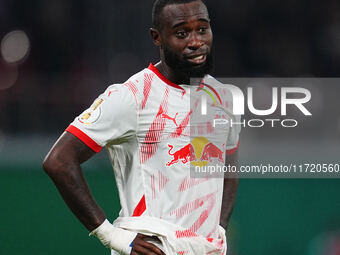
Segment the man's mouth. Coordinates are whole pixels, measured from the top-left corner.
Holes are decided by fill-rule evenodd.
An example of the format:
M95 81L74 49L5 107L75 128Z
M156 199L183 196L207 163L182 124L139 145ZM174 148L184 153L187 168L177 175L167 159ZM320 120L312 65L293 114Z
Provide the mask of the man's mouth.
M206 60L206 54L202 54L198 55L195 55L186 57L187 61L188 61L196 65L198 65L204 63Z

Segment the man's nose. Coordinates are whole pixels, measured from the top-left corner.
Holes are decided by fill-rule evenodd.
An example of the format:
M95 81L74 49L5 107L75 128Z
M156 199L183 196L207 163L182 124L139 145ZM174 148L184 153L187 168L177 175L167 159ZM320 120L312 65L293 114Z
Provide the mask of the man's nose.
M204 44L202 40L201 35L198 34L194 32L190 34L188 45L188 48L192 50L195 50L199 48Z

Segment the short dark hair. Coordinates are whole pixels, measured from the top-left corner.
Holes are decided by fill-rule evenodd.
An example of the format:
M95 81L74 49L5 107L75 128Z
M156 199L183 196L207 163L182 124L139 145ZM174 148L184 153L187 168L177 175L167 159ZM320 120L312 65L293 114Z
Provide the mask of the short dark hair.
M165 6L173 4L183 4L192 2L196 1L200 1L204 4L205 4L204 0L156 0L153 5L152 14L152 24L154 28L159 29L160 29L160 19L162 11L163 10Z

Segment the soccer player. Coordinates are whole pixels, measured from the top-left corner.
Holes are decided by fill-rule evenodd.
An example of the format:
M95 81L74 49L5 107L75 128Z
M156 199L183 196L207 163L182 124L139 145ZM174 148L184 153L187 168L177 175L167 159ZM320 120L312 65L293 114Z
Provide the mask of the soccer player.
M189 166L202 166L212 162L219 165L235 164L238 144L239 130L235 127L214 128L211 123L213 117L217 116L230 120L237 118L231 113L232 101L226 88L208 74L211 70L212 64L211 50L213 39L207 7L201 0L158 0L154 3L153 14L153 27L150 31L153 42L160 49L160 62L153 64L129 78L126 82L109 86L94 102L89 109L80 114L68 127L49 152L43 164L43 168L52 179L66 203L83 225L107 247L111 249L111 254L158 254L200 254L226 254L225 230L234 204L238 180L233 178L191 178ZM81 169L81 164L100 151L103 146L108 150L114 171L122 209L118 218L111 224L91 194ZM208 99L207 110L217 112L202 117L200 111L200 94L211 89L214 97ZM200 77L200 84L190 84L190 77ZM218 102L218 107L211 102Z

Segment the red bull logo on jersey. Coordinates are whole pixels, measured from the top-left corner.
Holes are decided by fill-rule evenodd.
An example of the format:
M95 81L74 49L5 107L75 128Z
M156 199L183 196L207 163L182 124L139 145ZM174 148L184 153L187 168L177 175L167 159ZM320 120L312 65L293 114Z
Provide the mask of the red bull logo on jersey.
M224 162L223 157L222 159L223 154L222 150L220 150L217 146L210 142L204 147L201 159L201 161L204 160L211 162L212 162L212 159L215 158L222 163Z
M216 161L224 164L223 153L224 148L220 149L218 146L211 142L205 137L197 137L192 139L191 143L188 144L182 148L178 149L173 152L174 146L169 144L168 143L169 149L168 153L173 159L167 162L166 166L171 166L171 165L180 163L185 164L189 162L192 165L201 167L206 165L210 162Z
M190 161L192 161L196 159L194 153L194 149L192 145L190 143L178 150L173 153L171 153L173 147L172 145L168 145L170 148L168 152L169 155L173 157L173 159L165 165L170 166L180 161L184 164Z

